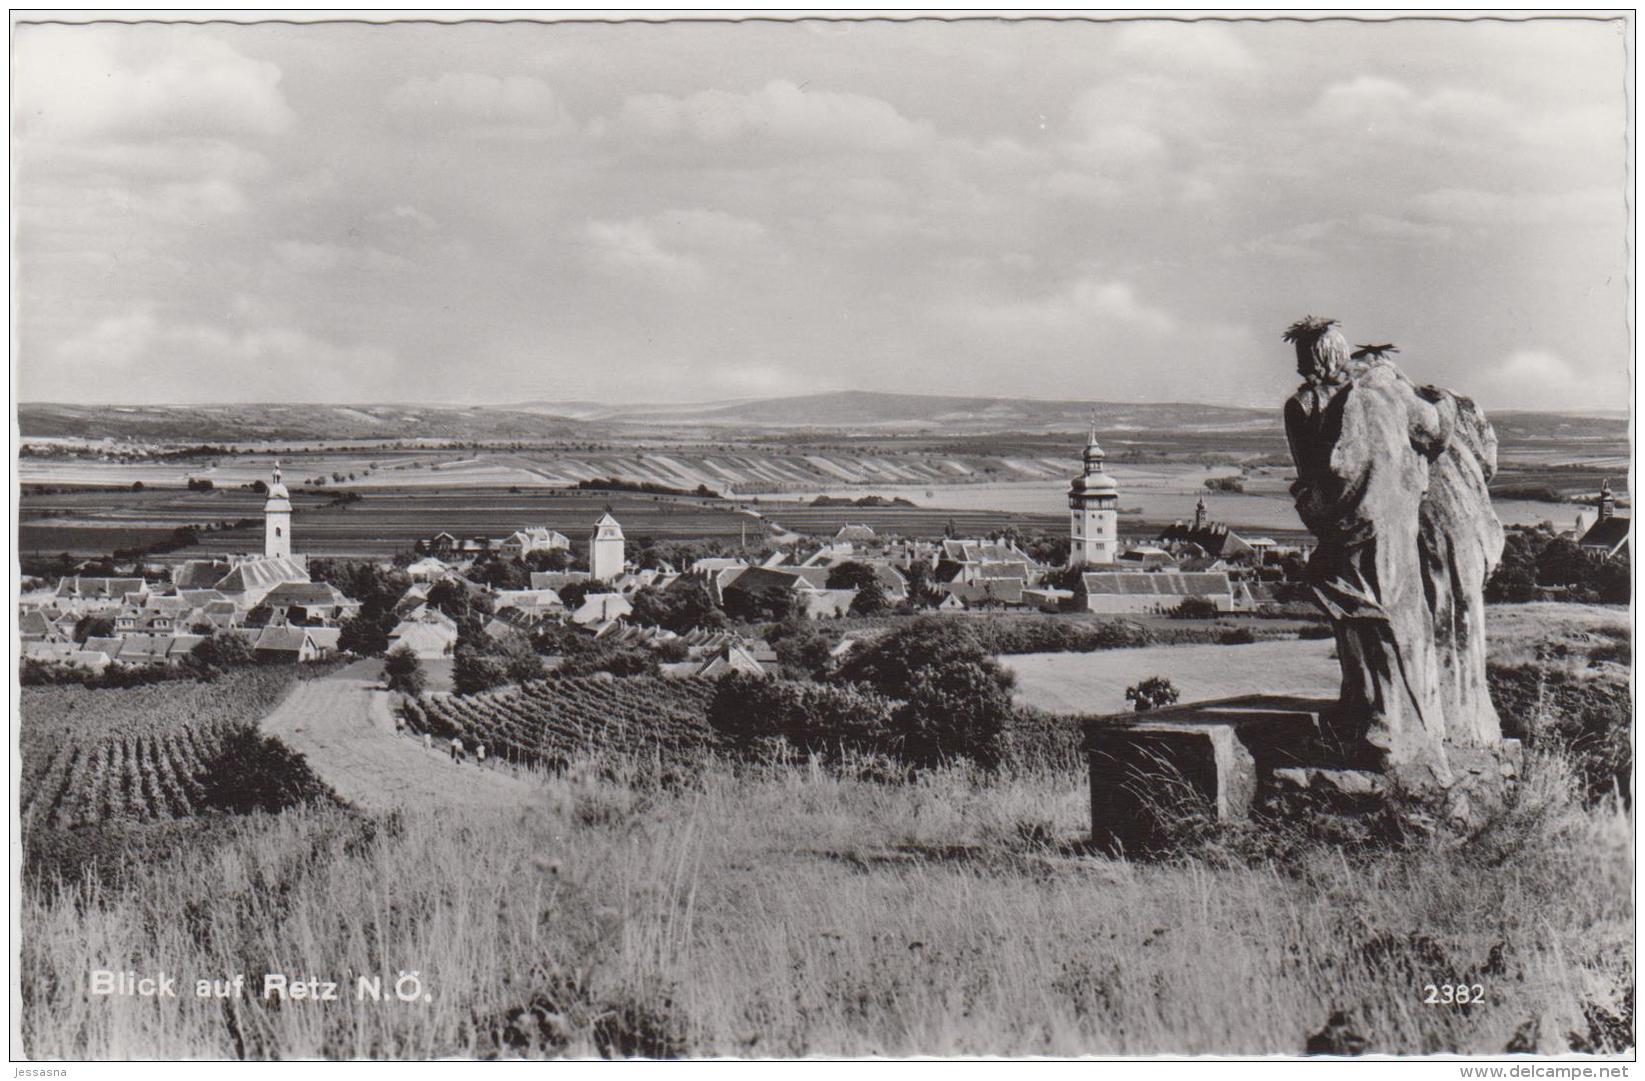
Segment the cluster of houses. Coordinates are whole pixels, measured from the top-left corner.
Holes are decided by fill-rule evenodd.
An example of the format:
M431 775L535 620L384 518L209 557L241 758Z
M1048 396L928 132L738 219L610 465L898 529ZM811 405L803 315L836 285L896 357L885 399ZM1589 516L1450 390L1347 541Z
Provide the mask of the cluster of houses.
M731 557L703 558L683 567L636 568L627 564L623 528L609 512L596 521L585 570L532 571L527 589L480 586L466 576L479 558L517 559L573 547L568 536L547 527L522 528L502 538L460 537L444 531L416 544L417 559L404 568L411 584L395 605L389 648L405 648L426 661L451 656L457 647L458 625L429 598L441 581L453 580L489 596L492 613L483 630L490 635L530 634L550 622L575 627L597 640L652 646L679 639L686 659L664 666L672 674L711 675L727 671L764 672L775 660L770 645L732 632L702 630L683 635L633 622L635 596L642 588L703 590L714 605L730 610L768 610L773 596L787 600L785 610L820 620L851 613L860 591L840 584L869 572L888 605L912 604L955 612L1007 609L1114 614L1166 614L1193 600L1218 612L1246 612L1274 599L1287 557L1308 555L1307 548L1241 534L1211 520L1202 497L1191 521L1177 521L1146 543L1121 546L1117 529L1117 490L1093 431L1084 451L1084 471L1070 484L1070 555L1065 567L1045 566L1007 537L931 541L882 538L866 525L847 525L812 549L794 543L760 560ZM265 546L262 556L187 560L173 567L166 584L138 578L71 576L22 596L19 627L24 657L94 668L176 661L213 635L241 636L260 660L307 661L336 653L344 625L362 606L330 584L311 580L306 557L291 552L291 504L276 465L265 508ZM1613 554L1627 542L1631 520L1617 516L1608 485L1602 491L1594 522L1578 521L1577 536L1585 549ZM834 573L845 563L856 564L850 576Z
M237 561L191 560L176 567L170 583L161 585L137 578L71 576L61 579L54 588L22 595L19 632L24 658L70 664L100 671L111 664L134 665L177 661L213 635L242 637L261 660L314 660L336 651L341 625L361 607L327 583L310 582L305 560L298 556L275 559L258 558ZM79 635L87 620L92 633Z

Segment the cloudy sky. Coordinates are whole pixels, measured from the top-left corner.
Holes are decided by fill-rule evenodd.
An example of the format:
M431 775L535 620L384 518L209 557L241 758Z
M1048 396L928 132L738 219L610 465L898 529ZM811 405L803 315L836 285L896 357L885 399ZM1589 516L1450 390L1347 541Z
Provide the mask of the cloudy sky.
M92 402L702 400L840 389L1273 404L1296 382L1280 331L1305 312L1341 318L1351 341L1395 341L1412 377L1472 393L1487 409L1621 407L1629 401L1626 31L1621 22L1121 23L932 21L904 24L18 26L13 41L14 358L20 399Z

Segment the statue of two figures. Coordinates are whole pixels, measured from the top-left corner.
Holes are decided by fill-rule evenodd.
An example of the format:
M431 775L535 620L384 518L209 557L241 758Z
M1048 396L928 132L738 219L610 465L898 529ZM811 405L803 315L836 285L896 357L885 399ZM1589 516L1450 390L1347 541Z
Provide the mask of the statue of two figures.
M1451 791L1464 771L1510 773L1494 763L1506 748L1487 687L1484 588L1503 551L1504 537L1486 486L1496 467L1496 438L1488 421L1471 400L1446 390L1414 384L1376 348L1353 353L1334 320L1309 317L1291 325L1284 338L1295 345L1298 370L1304 381L1285 406L1285 429L1298 476L1292 488L1299 516L1318 541L1308 566L1310 585L1333 626L1342 673L1341 695L1334 712L1324 719L1326 737L1349 764L1381 770L1403 790L1429 793Z

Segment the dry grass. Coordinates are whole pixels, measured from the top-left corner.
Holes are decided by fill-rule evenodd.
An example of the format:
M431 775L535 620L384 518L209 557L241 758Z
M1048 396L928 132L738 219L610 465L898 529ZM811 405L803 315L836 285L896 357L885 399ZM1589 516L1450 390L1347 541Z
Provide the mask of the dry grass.
M742 774L715 768L683 792L650 791L593 764L545 784L540 804L516 817L365 817L320 809L246 818L120 883L31 884L22 903L22 1035L32 1057L415 1057L532 1054L850 1055L1300 1052L1333 1010L1345 1010L1376 1052L1499 1052L1530 1018L1549 1034L1586 1030L1584 1004L1618 1013L1632 983L1631 824L1614 808L1585 812L1566 797L1563 771L1540 769L1522 804L1484 837L1461 847L1434 844L1353 862L1331 848L1303 846L1281 862L1211 851L1169 863L1121 863L1081 852L1087 798L1080 773L987 781L955 769L910 785L874 785L803 767ZM431 1004L287 1003L88 998L85 974L103 966L204 977L273 971L348 982L357 974L416 969L436 997ZM1421 1005L1421 984L1455 978L1485 983L1489 1003L1463 1011Z

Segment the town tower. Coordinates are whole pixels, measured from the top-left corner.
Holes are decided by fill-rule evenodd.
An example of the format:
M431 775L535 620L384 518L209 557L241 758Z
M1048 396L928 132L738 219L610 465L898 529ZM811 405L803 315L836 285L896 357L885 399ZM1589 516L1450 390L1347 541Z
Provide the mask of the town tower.
M264 507L265 523L265 558L286 558L291 556L291 539L290 532L292 508L286 486L282 483L280 466L277 459L273 468L272 477Z
M595 532L590 542L589 566L592 578L597 581L612 581L622 574L625 566L624 535L619 524L608 511L596 523Z
M1069 490L1069 504L1071 512L1071 537L1069 565L1113 565L1118 555L1117 516L1118 491L1116 482L1104 469L1105 454L1096 439L1094 423L1083 454L1084 468L1082 475L1074 479Z

